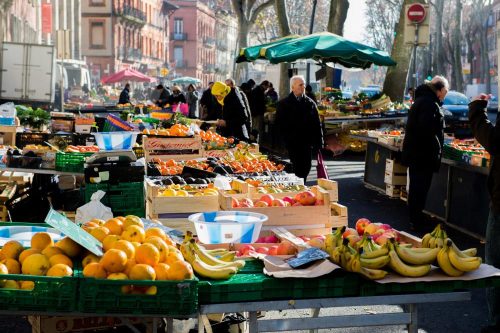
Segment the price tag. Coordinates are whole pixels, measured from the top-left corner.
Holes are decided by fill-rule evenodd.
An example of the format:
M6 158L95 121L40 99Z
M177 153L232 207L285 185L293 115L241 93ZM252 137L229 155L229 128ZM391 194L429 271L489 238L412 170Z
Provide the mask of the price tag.
M74 241L80 245L84 247L94 254L98 256L103 256L102 246L101 242L100 242L76 224L61 214L51 208L48 214L45 219L46 223L63 233Z

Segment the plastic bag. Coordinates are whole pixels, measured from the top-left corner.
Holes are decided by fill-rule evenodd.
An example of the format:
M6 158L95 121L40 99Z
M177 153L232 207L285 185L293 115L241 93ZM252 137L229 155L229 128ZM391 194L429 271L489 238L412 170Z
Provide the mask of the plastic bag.
M8 102L0 105L0 125L6 125L11 126L15 125L15 120L17 113L16 107L15 107L14 103L10 102Z
M78 208L76 212L75 221L77 223L84 223L94 218L98 219L107 220L113 218L113 214L110 208L101 203L100 201L104 196L106 192L99 190L92 194L90 202Z

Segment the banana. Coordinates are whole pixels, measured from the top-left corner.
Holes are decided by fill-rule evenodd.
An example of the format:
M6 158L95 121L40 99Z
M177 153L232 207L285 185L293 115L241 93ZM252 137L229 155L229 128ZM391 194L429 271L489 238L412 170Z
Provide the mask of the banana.
M471 248L464 250L460 251L463 255L471 257L473 257L477 255L477 248Z
M380 247L379 249L373 250L372 250L369 245L366 252L362 252L360 256L362 260L363 259L371 259L387 255L389 251L387 247L387 246ZM365 248L362 249L365 250Z
M428 274L431 268L431 264L420 265L414 266L405 264L399 257L392 244L391 243L389 254L390 260L388 265L392 269L399 274L403 276L410 277L419 277Z
M341 254L339 251L339 247L334 247L329 253L330 257L329 257L332 262L336 264L340 264L341 258Z
M422 239L422 248L428 248L429 246L429 241L431 237L432 239L432 237L431 233L428 233L424 235Z
M375 269L379 269L384 267L389 263L390 259L388 255L384 255L376 258L369 258L371 259L365 258L360 258L361 266L366 268Z
M205 252L206 252L212 255L218 255L216 256L227 254L225 253L232 252L226 249L221 248L217 249L207 249L203 248Z
M359 254L356 254L351 256L351 267L350 267L352 272L356 272L359 273L361 269L362 265L360 259Z
M396 244L394 246L398 256L406 263L411 264L418 265L429 264L433 263L436 259L437 253L439 252L439 248L429 249L425 252L415 251L416 249L402 247Z
M464 273L463 271L459 270L452 266L451 261L450 263L448 252L449 250L447 246L445 246L439 250L437 257L437 261L439 266L444 273L449 276L456 277L463 275Z
M236 252L234 251L230 251L220 256L218 259L225 262L232 262L234 261L236 256Z
M458 251L455 251L453 247L451 247L452 241L448 240L447 244L448 248L448 254L450 263L458 270L462 271L467 272L473 271L479 268L482 262L481 258L477 257L461 257L458 253Z
M363 267L361 267L360 272L361 274L371 280L378 280L384 278L388 273L387 271L378 269L371 269Z
M433 248L437 247L435 245L435 241L436 243L437 238L433 236L431 236L428 241L428 248Z
M245 266L245 261L241 260L237 260L232 262L227 262L214 257L207 253L201 248L200 248L193 238L190 242L189 245L200 259L207 264L212 266L233 267L237 267L235 268L240 269Z
M194 270L199 276L216 280L223 280L228 279L232 276L237 273L237 269L234 267L223 267L211 266L202 261L195 253L193 258L195 258L191 264Z

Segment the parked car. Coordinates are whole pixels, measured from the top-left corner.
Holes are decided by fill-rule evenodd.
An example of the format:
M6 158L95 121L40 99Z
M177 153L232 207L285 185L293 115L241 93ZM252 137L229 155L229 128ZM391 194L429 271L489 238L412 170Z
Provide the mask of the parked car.
M498 112L498 100L497 96L493 95L492 94L489 100L488 99L487 111L490 112Z
M365 87L360 87L360 93L364 93L368 98L370 98L376 95L381 93L381 87L377 85L369 85Z
M471 137L472 133L468 117L468 105L470 101L465 95L456 91L449 91L444 100L442 108L444 113L445 120L446 126L445 132L455 134L456 137L464 138L465 137Z

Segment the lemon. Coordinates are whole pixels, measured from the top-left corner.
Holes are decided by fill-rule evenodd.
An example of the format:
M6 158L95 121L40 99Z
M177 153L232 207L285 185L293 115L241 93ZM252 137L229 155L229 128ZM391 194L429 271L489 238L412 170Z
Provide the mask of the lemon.
M185 197L189 196L189 193L187 191L183 190L180 190L176 192L176 196L180 196Z
M172 189L168 189L164 191L163 192L163 196L172 197L170 196L175 196L177 195L177 191L176 191Z

